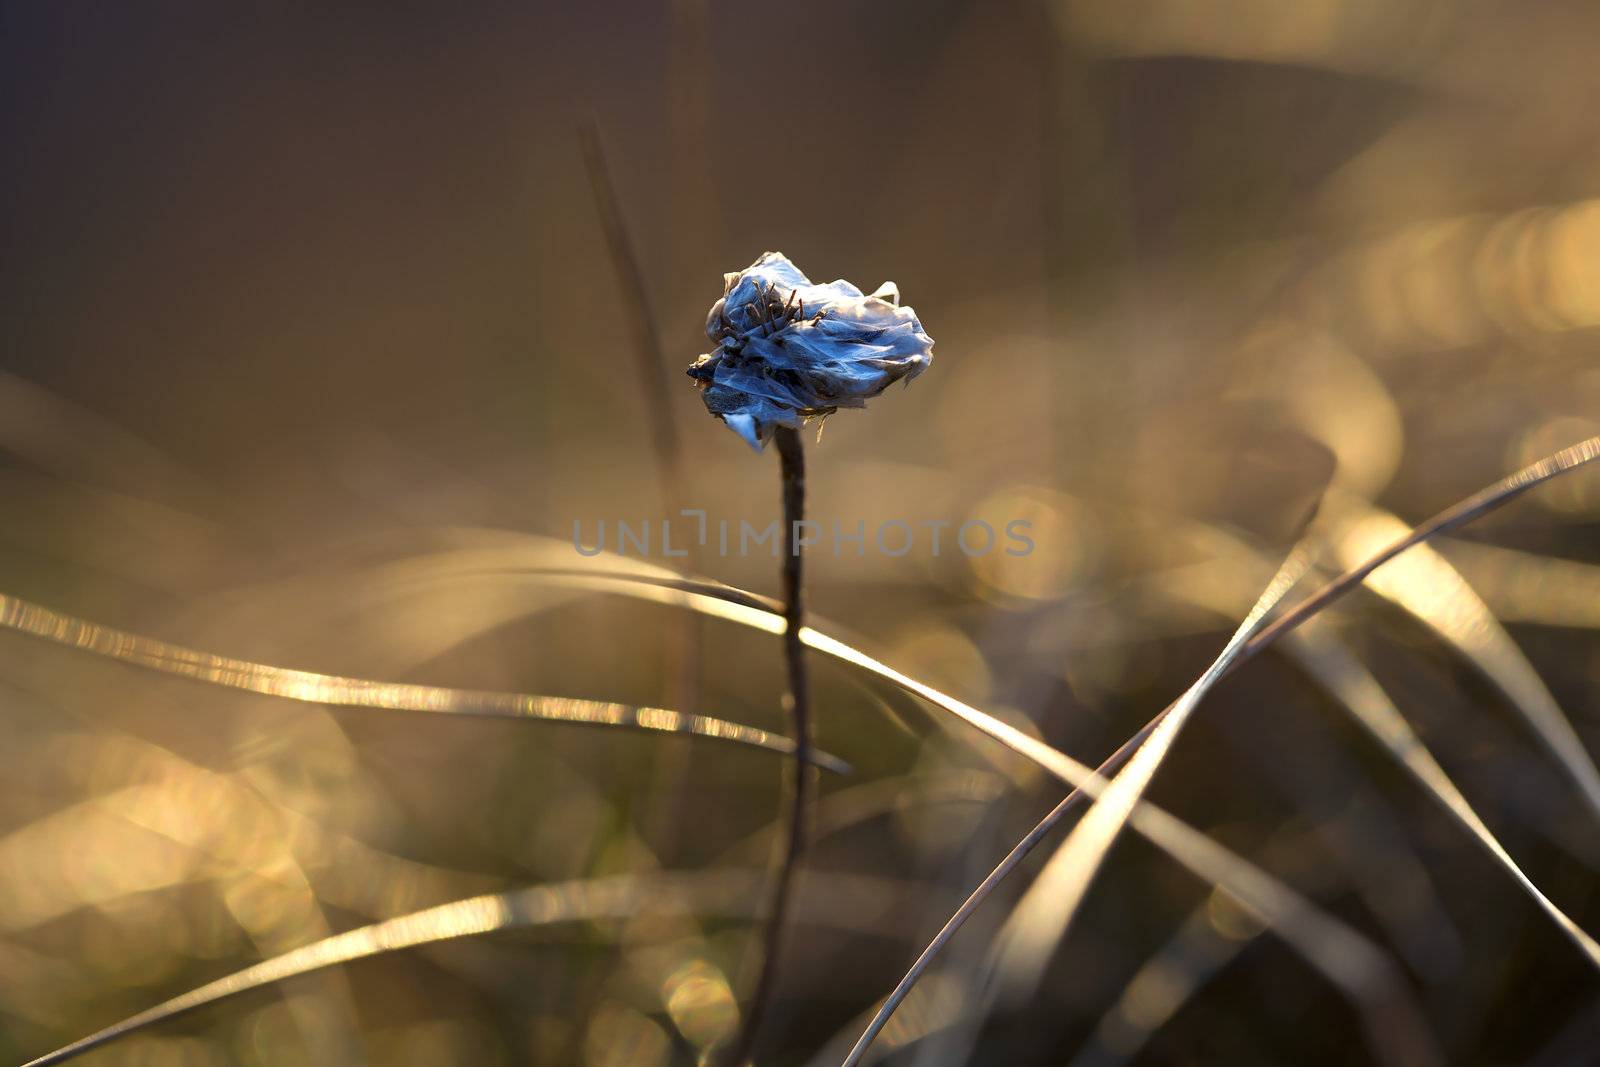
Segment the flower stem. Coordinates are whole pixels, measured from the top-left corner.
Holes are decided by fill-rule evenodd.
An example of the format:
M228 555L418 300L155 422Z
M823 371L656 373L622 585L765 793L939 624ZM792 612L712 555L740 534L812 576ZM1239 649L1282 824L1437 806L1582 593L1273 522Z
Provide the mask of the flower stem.
M761 966L740 1031L722 1062L725 1067L743 1067L749 1060L776 981L793 887L807 839L807 813L810 801L812 748L809 681L800 634L804 618L802 594L802 550L795 537L797 525L804 517L805 478L803 446L799 431L781 426L774 433L779 454L784 518L782 578L785 623L784 648L788 687L786 705L795 743L791 786L789 790L788 833L782 847L768 913Z

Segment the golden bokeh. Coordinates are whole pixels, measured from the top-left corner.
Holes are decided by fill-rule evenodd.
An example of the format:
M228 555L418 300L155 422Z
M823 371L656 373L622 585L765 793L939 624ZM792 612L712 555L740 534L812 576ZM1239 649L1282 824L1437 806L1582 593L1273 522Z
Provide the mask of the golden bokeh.
M814 819L755 1067L842 1064L876 1008L956 908L1044 813L1200 675L1292 549L1309 571L1279 611L1487 484L1600 432L1600 6L1406 0L1063 0L785 9L670 0L612 11L553 4L459 10L83 11L26 0L7 10L0 47L5 339L0 394L0 1063L67 1047L85 1063L167 1067L408 1065L715 1067L749 1018L792 763L777 542L741 552L737 530L778 518L778 469L713 420L683 369L709 348L704 319L726 272L779 249L820 279L893 280L936 342L929 371L806 434L805 646L817 728ZM861 1062L945 1063L1328 1062L1585 1062L1594 1016L1600 664L1600 471L1591 465L1408 551L1210 689L1152 776L1124 836L1072 870L1075 906L1017 935L1039 965L1037 996L1006 1002L1022 965L996 948L1022 895L1079 823L1054 828L937 955ZM653 550L583 554L572 531L650 529Z

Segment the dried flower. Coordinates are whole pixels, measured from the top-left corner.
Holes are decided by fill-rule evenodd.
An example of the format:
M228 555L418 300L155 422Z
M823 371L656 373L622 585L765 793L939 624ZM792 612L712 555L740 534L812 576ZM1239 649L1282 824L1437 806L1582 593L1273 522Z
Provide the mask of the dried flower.
M781 253L766 252L742 272L725 275L725 295L709 310L706 331L717 347L687 369L702 389L706 407L759 451L779 425L798 429L803 419L825 416L842 407L859 408L896 381L911 379L929 367L933 343L911 308L898 306L899 290L889 281L869 295L844 280L816 286Z

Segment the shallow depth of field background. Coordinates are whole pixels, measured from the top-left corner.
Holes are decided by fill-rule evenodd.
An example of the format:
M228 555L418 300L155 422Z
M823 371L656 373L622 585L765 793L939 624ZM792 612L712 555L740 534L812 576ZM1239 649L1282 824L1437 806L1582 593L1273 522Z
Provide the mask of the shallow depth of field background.
M700 328L725 272L780 249L818 280L896 281L937 342L933 369L809 444L813 513L826 523L1030 518L1039 549L1027 559L814 554L811 607L890 663L1095 763L1181 690L1216 652L1325 488L1329 566L1355 562L1362 521L1418 520L1542 454L1600 431L1600 9L1582 0L1225 0L757 4L643 0L620 4L344 5L341 9L8 3L0 11L0 590L103 623L228 655L335 674L673 706L781 730L778 640L704 620L686 690L682 616L669 608L548 587L518 570L573 563L572 522L658 519L685 504L763 524L777 514L776 468L707 416L681 369L707 346ZM320 708L168 679L19 636L0 635L0 1061L18 1061L272 954L363 923L491 890L604 876L752 870L766 863L781 762L721 744L592 728ZM1600 980L1539 912L1291 659L1272 653L1218 688L1155 783L1154 798L1281 876L1394 953L1453 1063L1581 1063L1600 1027ZM753 925L735 914L554 925L379 958L233 999L83 1060L150 1067L367 1063L687 1065L733 1025ZM915 703L814 658L820 744L857 768L831 777L762 1067L808 1063L884 993L964 894L1061 794L1057 784ZM974 1064L1356 1064L1371 1060L1349 1008L1322 979L1141 840L1120 842L1030 1009L988 1019ZM1600 927L1600 819L1524 726L1486 668L1392 603L1361 591L1332 620L1530 875L1591 931ZM1504 625L1592 751L1600 749L1600 473L1546 487L1440 546ZM597 116L669 365L664 396L643 380L575 131ZM934 1065L1015 885L983 911L880 1047L890 1064ZM684 502L664 492L650 409L669 412L683 441ZM701 558L709 577L772 595L773 559ZM1184 928L1193 945L1129 983Z

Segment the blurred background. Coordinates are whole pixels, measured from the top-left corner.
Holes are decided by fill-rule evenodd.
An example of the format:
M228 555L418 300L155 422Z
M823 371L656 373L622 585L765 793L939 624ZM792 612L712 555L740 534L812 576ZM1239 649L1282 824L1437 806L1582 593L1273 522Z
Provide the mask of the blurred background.
M1217 652L1319 500L1318 563L1333 572L1513 468L1600 431L1600 8L1580 0L1089 0L762 5L686 0L613 4L94 5L9 1L0 7L0 322L0 592L103 624L227 656L338 675L675 708L782 731L780 643L768 634L539 579L539 568L574 567L573 522L657 520L685 505L762 525L778 514L775 469L707 415L682 369L708 347L702 324L727 272L781 249L817 280L896 281L937 343L932 371L863 412L841 412L810 452L812 513L825 521L1029 519L1038 548L1028 558L816 553L807 577L812 609L885 661L1095 764L1184 688ZM639 731L312 705L184 681L8 631L0 643L0 1059L16 1063L266 957L363 924L491 891L566 885L546 923L374 958L250 992L91 1053L83 1063L186 1067L244 1064L693 1065L737 1024L783 769L772 753ZM1600 1008L1595 972L1519 888L1356 721L1372 691L1285 645L1218 687L1155 782L1153 798L1309 896L1393 958L1448 1063L1590 1063ZM1534 727L1564 720L1591 752L1600 742L1600 475L1579 471L1467 529L1318 620L1321 647L1392 702L1533 880L1588 930L1600 929L1600 809ZM1031 1004L973 1016L986 950L1026 878L982 910L873 1050L892 1064L1354 1064L1378 1060L1346 999L1294 953L1147 843L1120 842ZM971 887L1062 794L1059 784L919 702L814 656L819 743L855 770L826 776L794 940L757 1059L761 1066L837 1062L873 1007ZM592 114L647 297L667 386L641 371L633 295L610 250L577 131ZM584 886L616 877L685 894L676 912L582 918ZM693 561L708 578L776 595L775 561L761 554Z

